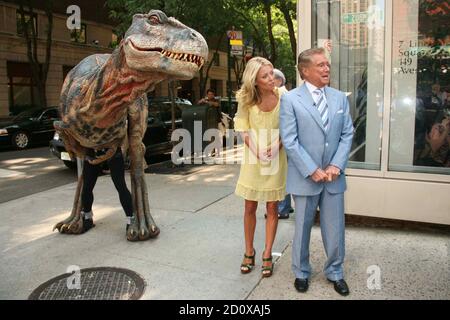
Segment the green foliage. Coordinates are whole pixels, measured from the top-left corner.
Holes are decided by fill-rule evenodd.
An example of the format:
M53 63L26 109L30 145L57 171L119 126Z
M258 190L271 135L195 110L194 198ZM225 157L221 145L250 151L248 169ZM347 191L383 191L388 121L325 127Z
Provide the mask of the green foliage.
M115 30L119 37L124 35L131 22L134 13L146 13L153 9L163 10L168 16L173 16L181 22L197 30L203 35L210 45L210 50L214 50L218 39L222 36L222 40L225 44L225 32L233 27L243 32L244 41L254 48L255 54L269 58L271 54L271 48L266 13L263 6L267 4L271 6L272 24L277 58L275 67L283 71L291 84L295 84L295 62L293 58L291 43L284 15L280 8L285 5L295 26L296 6L296 0L195 0L108 0L107 5L110 10L110 16L120 22Z

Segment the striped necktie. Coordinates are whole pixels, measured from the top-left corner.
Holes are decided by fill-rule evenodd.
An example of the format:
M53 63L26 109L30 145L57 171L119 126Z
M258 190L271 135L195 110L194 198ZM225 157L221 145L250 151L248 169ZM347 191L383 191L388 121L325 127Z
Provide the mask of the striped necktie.
M317 107L322 119L323 125L326 131L328 128L328 122L329 124L328 117L328 107L323 90L324 89L316 89L314 92L319 96L318 100L316 104Z

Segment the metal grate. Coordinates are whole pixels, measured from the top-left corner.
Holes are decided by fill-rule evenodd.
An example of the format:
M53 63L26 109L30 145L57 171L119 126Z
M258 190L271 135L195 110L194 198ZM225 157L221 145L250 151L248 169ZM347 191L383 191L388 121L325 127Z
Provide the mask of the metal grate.
M127 269L107 267L98 267L96 268L81 269L79 275L78 285L73 285L74 274L67 273L56 277L44 283L34 290L29 297L30 300L137 300L142 296L145 289L145 281L136 273Z

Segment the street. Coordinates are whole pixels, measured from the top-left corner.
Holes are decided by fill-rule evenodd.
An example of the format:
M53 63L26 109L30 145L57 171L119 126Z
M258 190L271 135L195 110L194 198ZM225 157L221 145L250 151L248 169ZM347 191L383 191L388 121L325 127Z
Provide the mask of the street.
M11 151L9 150L0 152L0 203L2 203L36 193L50 189L76 181L77 177L76 171L68 169L62 162L50 153L48 146L40 147L17 151Z
M68 168L58 159L51 154L47 145L43 147L37 147L19 151L5 150L0 150L0 203L2 203L47 190L77 181L77 172ZM169 160L171 155L160 155L151 157L149 165Z

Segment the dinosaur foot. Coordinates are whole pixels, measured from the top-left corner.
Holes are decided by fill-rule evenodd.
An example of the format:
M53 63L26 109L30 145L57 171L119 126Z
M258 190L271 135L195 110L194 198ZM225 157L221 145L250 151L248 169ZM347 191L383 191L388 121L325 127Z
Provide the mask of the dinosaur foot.
M134 222L127 228L126 235L128 241L144 241L152 238L156 238L159 234L161 230L154 224L150 224L152 225L148 226L145 224L147 223L139 224L139 222Z
M75 217L72 219L67 219L58 223L54 226L53 230L57 229L60 233L67 234L80 234L84 233L95 226L95 225L91 219L87 220L85 220L80 217Z

